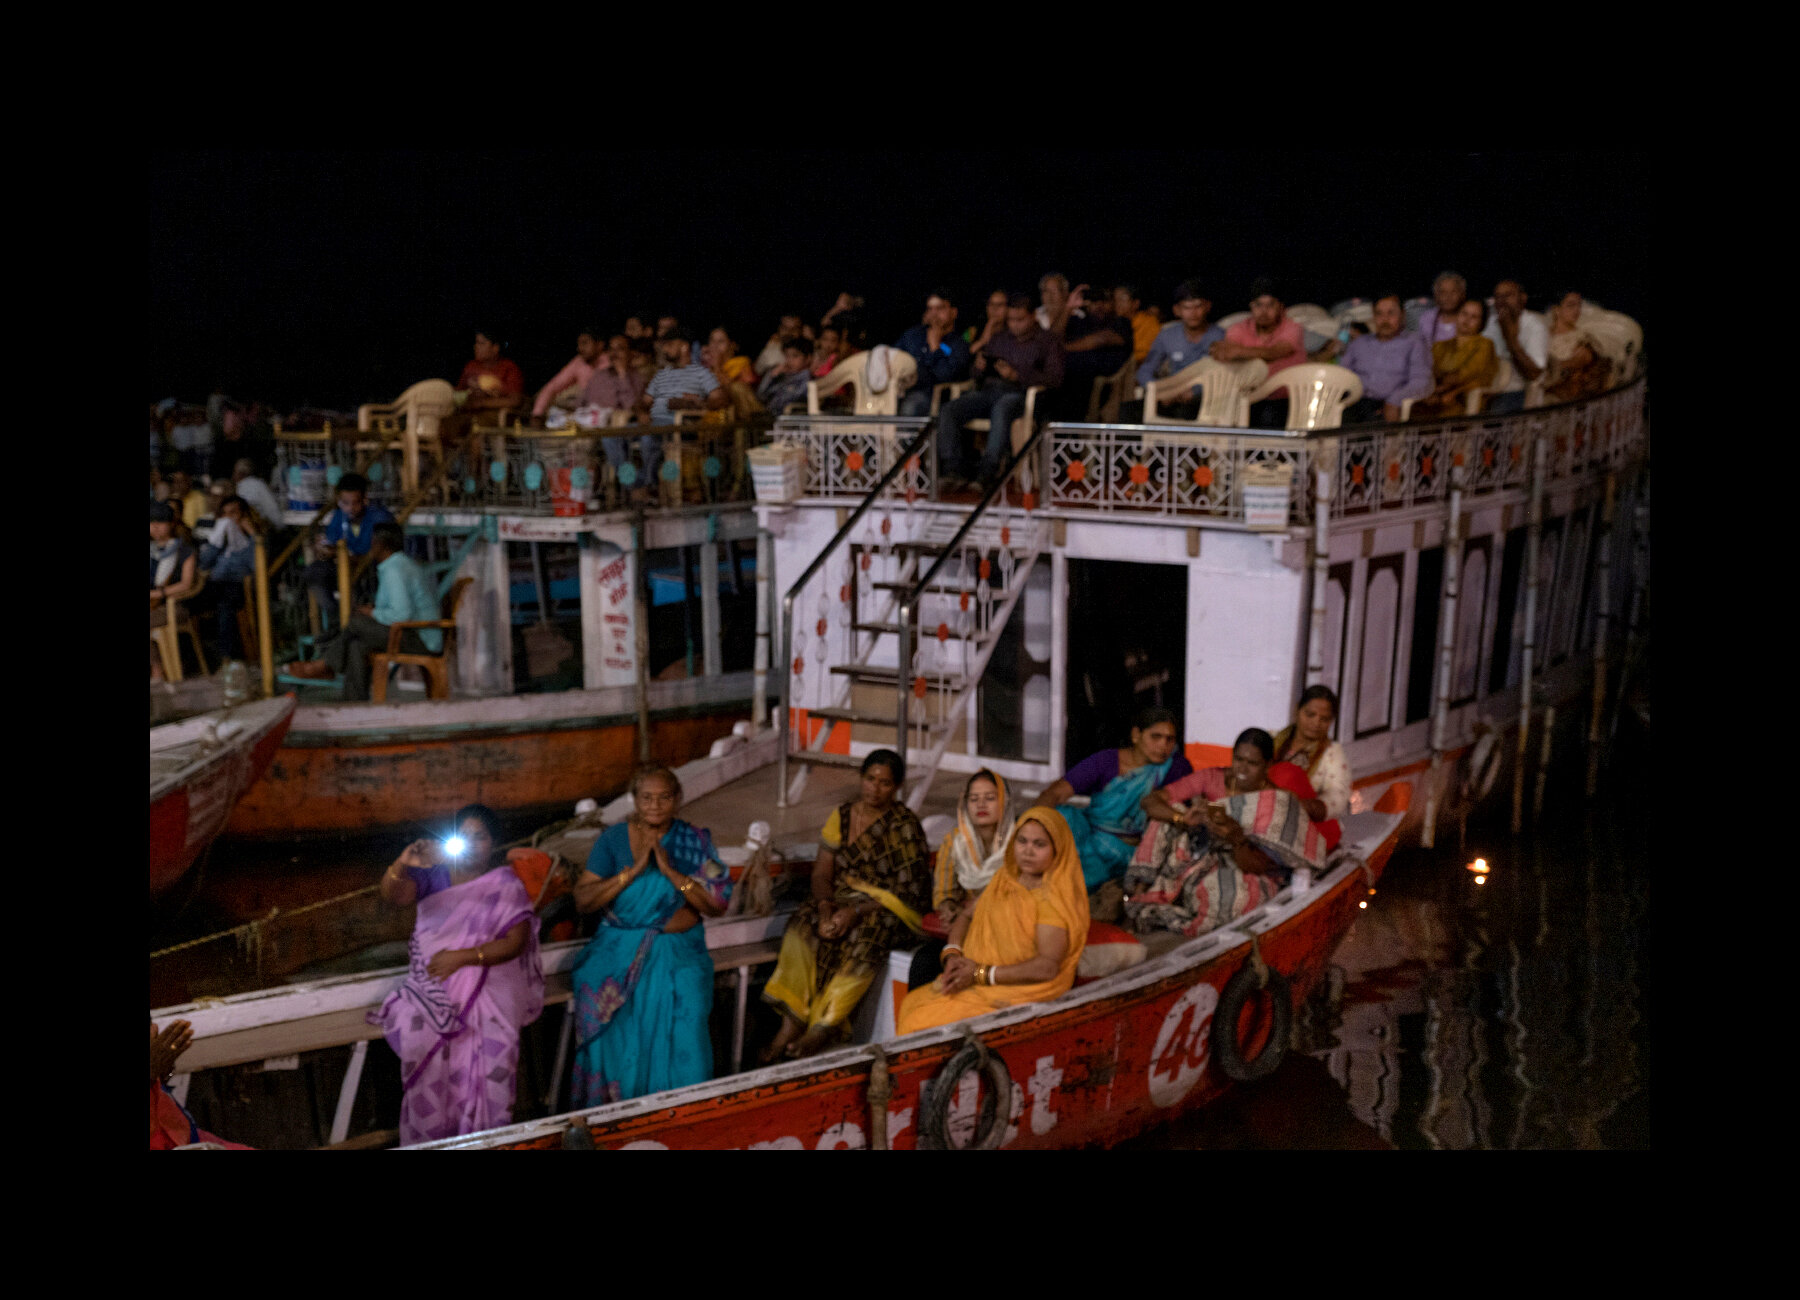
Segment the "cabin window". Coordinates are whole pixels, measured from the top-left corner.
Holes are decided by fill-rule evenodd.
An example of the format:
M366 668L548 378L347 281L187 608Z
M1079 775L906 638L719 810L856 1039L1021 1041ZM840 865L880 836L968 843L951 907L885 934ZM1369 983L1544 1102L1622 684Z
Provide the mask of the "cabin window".
M1362 625L1356 701L1356 735L1357 739L1389 730L1400 621L1404 556L1399 554L1369 560L1362 605Z
M1430 717L1432 709L1445 554L1442 546L1419 552L1410 652L1405 721L1409 724Z

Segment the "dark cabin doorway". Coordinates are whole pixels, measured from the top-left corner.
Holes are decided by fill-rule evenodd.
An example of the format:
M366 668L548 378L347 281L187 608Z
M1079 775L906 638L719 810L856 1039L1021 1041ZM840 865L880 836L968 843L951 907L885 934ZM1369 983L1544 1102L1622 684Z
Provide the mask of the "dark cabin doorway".
M1187 574L1184 566L1091 560L1068 561L1068 653L1065 754L1059 756L1065 769L1101 748L1129 744L1131 719L1142 709L1158 705L1184 715L1187 617Z

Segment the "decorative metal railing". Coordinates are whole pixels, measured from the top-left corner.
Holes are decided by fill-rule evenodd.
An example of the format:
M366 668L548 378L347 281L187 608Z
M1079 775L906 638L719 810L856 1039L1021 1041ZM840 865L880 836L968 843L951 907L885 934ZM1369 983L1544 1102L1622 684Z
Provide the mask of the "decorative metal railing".
M1030 458L1021 484L1029 505L1174 522L1198 518L1244 523L1246 486L1286 481L1291 525L1310 522L1318 468L1328 468L1335 484L1333 513L1345 516L1400 509L1446 500L1451 467L1466 467L1465 491L1474 495L1527 486L1534 440L1548 440L1547 476L1550 483L1627 460L1643 445L1644 380L1641 376L1619 388L1590 399L1504 415L1408 424L1360 425L1309 433L1166 425L1051 424L1038 455ZM809 465L808 499L859 499L871 489L923 420L882 417L781 417L773 436L806 445ZM912 503L936 500L935 445L928 444L885 493Z
M878 484L901 452L930 421L923 417L849 416L781 416L774 425L773 440L805 446L808 463L807 497L861 500ZM911 502L935 500L937 485L935 440L927 440L920 452L912 456L884 492L884 497Z
M634 489L647 488L647 506L663 508L750 500L750 480L745 454L769 426L762 423L695 424L560 434L522 429L481 429L449 454L451 463L442 488L428 504L440 508L571 514L624 509L634 504ZM392 508L402 499L402 450L383 447L378 437L352 432L326 435L283 435L277 439L276 481L289 509L313 511L328 503L339 478L361 465L369 483L370 500ZM647 455L643 439L651 438L655 450ZM604 442L614 442L610 457Z

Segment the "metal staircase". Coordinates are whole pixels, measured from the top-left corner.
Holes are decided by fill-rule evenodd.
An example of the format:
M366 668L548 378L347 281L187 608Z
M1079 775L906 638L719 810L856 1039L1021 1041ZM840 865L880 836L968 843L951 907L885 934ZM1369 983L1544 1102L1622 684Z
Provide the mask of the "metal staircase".
M1003 488L1020 465L1028 489L1040 436L1031 438L1009 463L997 486L973 507L922 510L899 504L888 490L894 474L932 436L929 428L905 451L785 596L783 608L784 686L778 796L783 807L800 794L810 765L859 769L862 759L823 750L833 727L847 722L856 741L893 748L909 762L903 798L917 812L960 723L969 754L976 750L974 699L1001 633L1024 591L1034 564L1050 545L1049 524L1021 505L1003 505ZM788 735L796 676L805 680L806 655L794 652L795 607L805 586L822 570L827 576L817 600L815 658L830 645L828 629L834 621L840 634L838 662L812 664L814 692L829 701L806 712L821 724L805 746L796 746ZM790 780L789 763L801 766Z

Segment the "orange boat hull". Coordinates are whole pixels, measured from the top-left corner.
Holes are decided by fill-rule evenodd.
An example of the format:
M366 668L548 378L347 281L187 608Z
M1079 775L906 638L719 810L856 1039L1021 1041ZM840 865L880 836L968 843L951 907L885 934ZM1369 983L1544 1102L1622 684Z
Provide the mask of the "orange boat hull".
M564 814L580 798L609 796L624 788L638 752L634 721L576 729L543 728L437 733L413 738L397 735L372 743L316 736L295 736L275 754L265 778L238 802L226 827L226 835L249 840L323 834L358 835L414 828L466 803L481 802L504 814L557 810ZM694 716L653 718L651 749L659 760L675 765L706 754L713 742L731 733L733 724L749 715L745 706Z

